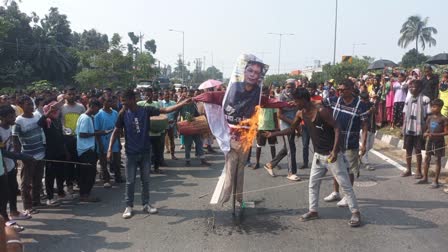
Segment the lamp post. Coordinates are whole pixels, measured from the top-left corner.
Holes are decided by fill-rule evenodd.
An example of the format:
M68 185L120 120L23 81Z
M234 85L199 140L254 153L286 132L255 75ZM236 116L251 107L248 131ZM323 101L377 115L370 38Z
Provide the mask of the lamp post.
M367 45L366 43L353 43L352 56L355 56L355 48L356 46L360 46Z
M336 0L335 11L335 23L334 40L334 48L333 61L333 65L335 65L336 51L336 46L337 32L337 28L338 12L338 0Z
M282 36L287 35L295 35L291 33L269 33L267 34L274 35L278 35L279 37L279 45L278 62L278 74L280 74L280 68L281 52L281 46Z
M182 80L182 84L184 84L184 71L185 65L184 44L184 31L179 30L169 29L169 31L175 32L182 33L182 67L181 72Z

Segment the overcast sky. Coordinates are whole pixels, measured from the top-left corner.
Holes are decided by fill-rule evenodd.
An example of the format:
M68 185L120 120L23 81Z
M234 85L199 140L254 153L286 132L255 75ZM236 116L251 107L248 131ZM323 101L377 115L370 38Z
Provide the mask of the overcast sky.
M185 34L185 62L193 62L195 58L205 58L206 66L210 66L213 58L213 64L224 72L225 76L229 75L235 61L240 53L254 53L272 67L267 74L277 73L279 37L267 33L293 33L293 36L283 36L282 41L280 72L288 72L313 64L314 60L320 60L324 63L332 61L334 32L335 0L144 0L23 0L19 5L22 11L29 13L35 11L41 18L47 13L50 7L58 7L60 12L68 16L72 30L80 32L93 28L110 36L117 31L128 43L127 32L143 33L146 39L155 39L158 48L155 56L164 64L174 64L178 56L182 51L182 37L180 33L170 32L169 29L183 30ZM440 33L434 36L437 40L437 47L425 49L424 53L431 55L448 51L447 15L448 1L440 0L419 1L415 0L339 0L339 11L336 60L340 60L342 55L352 55L353 44L367 43L364 45L356 45L355 55L364 55L391 60L398 62L406 51L412 48L402 49L396 45L401 26L408 16L417 14L423 17L429 17L429 25L437 28Z

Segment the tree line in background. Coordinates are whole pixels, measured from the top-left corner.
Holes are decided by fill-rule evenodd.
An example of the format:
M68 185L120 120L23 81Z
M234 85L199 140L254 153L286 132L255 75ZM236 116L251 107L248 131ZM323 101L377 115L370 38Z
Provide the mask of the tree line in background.
M18 4L14 1L7 1L0 8L0 87L7 87L11 89L28 87L31 83L42 85L42 80L55 86L76 85L83 89L109 87L125 87L133 85L142 79L153 80L161 75L180 83L183 69L186 83L199 83L213 76L217 79L222 79L222 74L215 66L204 70L196 68L190 72L183 62L179 61L174 69L169 65L162 65L155 57L157 50L156 40L152 39L143 41L143 37L132 32L127 33L131 43L123 44L121 35L114 33L111 38L93 29L83 31L79 33L72 30L67 16L59 12L58 8L50 8L49 13L42 18L33 13L29 15L20 11Z

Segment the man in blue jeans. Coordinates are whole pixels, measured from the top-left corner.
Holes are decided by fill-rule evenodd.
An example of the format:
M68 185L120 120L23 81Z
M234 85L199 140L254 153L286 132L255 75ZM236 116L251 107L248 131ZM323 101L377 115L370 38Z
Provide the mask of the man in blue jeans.
M141 197L143 208L143 212L150 214L156 214L158 210L149 204L149 181L151 161L150 153L150 141L148 132L149 130L151 116L157 116L161 113L169 113L175 111L184 106L191 103L191 99L187 99L181 102L176 105L164 108L146 107L137 106L136 99L136 95L133 90L127 90L121 97L123 108L120 112L113 132L110 141L112 144L119 136L124 129L125 143L125 150L127 159L126 168L126 192L125 194L126 208L122 216L126 219L131 218L133 214L135 180L138 165L140 168L140 176L142 183L142 190ZM111 143L110 143L107 155L108 160L112 157Z

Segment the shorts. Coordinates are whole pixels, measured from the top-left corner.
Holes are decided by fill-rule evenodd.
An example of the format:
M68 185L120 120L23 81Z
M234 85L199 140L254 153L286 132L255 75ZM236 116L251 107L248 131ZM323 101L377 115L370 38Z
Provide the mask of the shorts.
M344 163L346 164L349 174L359 174L360 162L359 149L349 149L351 150L346 150L343 154Z
M257 147L261 147L266 145L266 142L268 142L270 146L277 144L277 138L275 137L271 137L267 138L261 133L268 132L272 132L274 131L269 131L259 130L257 133Z
M426 154L427 155L438 157L444 157L445 155L445 144L444 140L435 141L429 140L426 144L425 146Z
M418 152L422 150L424 146L424 140L422 136L420 135L416 136L410 135L406 135L405 134L404 139L403 149L410 153L414 149Z

